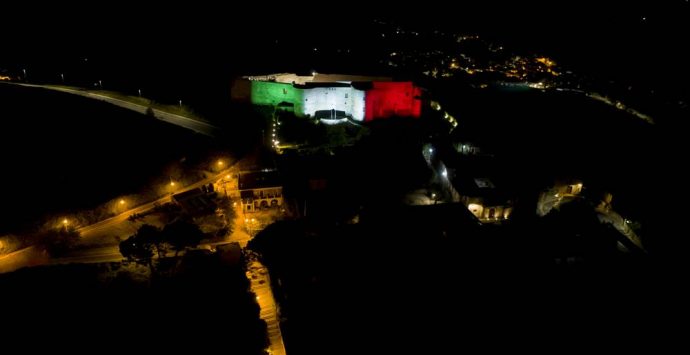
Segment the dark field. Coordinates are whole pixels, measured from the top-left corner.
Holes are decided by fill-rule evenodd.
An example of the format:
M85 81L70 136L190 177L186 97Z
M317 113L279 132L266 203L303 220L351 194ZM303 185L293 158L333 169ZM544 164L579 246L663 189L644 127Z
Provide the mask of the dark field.
M208 149L211 144L209 139L191 132L109 104L67 94L0 84L0 116L2 120L0 131L0 159L2 166L1 182L4 189L0 226L0 233L31 227L43 215L91 208L124 194L135 193L148 184L151 179L162 174L165 166L182 158L196 155Z

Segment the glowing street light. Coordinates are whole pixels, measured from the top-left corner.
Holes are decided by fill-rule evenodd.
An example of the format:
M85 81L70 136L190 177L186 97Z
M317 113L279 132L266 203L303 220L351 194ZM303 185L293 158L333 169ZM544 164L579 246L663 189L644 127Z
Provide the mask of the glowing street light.
M169 194L172 195L175 193L176 188L176 184L172 179L171 177L170 177L169 190L170 191Z
M66 218L64 220L63 218L62 224L66 226L69 222Z
M218 160L217 163L218 166L221 167L225 164L224 163L222 160Z

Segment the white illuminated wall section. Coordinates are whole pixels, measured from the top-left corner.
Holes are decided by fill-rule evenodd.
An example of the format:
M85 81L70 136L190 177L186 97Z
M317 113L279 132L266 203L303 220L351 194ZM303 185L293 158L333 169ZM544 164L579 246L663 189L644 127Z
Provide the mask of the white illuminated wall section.
M305 115L314 116L316 111L329 110L343 111L352 116L353 120L364 121L365 105L365 92L351 87L314 87L314 88L304 88L304 99L303 112Z
M365 91L355 89L351 88L353 97L352 102L352 118L357 121L363 121L365 114L365 95L366 95Z

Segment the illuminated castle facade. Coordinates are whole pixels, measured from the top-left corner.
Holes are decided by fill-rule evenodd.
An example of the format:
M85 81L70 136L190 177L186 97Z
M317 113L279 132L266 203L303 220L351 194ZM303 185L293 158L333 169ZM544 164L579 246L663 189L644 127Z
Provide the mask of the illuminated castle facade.
M248 76L235 81L232 90L232 96L234 100L249 102L255 105L264 105L294 111L296 116L330 119L348 117L356 121L367 121L394 116L419 117L421 113L421 89L410 82L395 82L388 78L318 74L310 76L298 76L294 74L277 74L262 76Z

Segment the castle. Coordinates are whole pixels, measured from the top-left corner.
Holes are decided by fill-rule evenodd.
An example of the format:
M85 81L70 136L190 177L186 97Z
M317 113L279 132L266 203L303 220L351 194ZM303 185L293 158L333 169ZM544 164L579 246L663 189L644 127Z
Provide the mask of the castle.
M397 82L389 78L346 75L320 74L315 73L309 76L301 76L294 74L276 74L260 76L245 76L235 81L232 88L232 100L247 102L256 105L271 106L277 109L293 111L296 116L326 119L336 119L349 118L356 121L364 122L394 116L419 117L421 113L421 89L410 82Z

